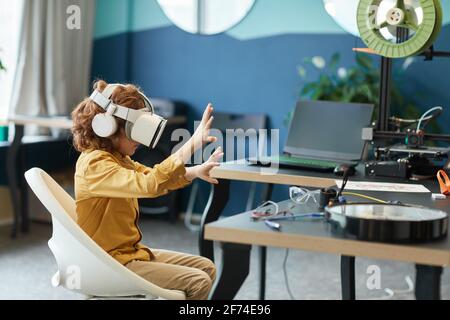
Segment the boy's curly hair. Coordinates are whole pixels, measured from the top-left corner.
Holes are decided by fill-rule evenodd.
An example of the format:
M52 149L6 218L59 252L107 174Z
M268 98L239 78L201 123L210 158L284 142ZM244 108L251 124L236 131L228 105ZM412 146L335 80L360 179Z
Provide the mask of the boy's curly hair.
M73 136L73 145L77 151L82 152L88 149L99 149L111 152L114 150L112 142L112 138L120 134L120 132L125 126L126 121L117 117L118 129L113 136L106 138L100 137L95 134L92 128L92 121L95 115L105 112L104 110L88 97L78 104L71 114L72 115L73 125L71 129ZM143 99L139 92L139 88L131 84L127 84L123 87L119 86L115 88L110 98L114 103L120 105L133 109L140 109L146 107ZM102 93L108 84L104 80L97 80L92 87Z

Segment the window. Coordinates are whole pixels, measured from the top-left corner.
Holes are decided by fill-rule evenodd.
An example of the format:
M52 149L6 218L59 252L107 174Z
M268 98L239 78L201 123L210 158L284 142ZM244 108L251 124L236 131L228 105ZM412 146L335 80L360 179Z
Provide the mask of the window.
M0 119L6 118L9 109L16 66L18 54L18 47L20 27L21 14L23 2L18 0L0 0L0 59L5 67L7 72L0 71Z

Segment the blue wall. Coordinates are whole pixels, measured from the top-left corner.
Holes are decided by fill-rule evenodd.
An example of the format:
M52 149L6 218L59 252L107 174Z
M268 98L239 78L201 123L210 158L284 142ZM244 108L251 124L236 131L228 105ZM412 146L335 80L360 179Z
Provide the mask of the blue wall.
M192 107L192 117L199 117L205 105L211 100L218 111L257 113L263 112L269 115L271 128L280 128L281 144L285 139L287 133L282 121L295 104L302 83L297 70L304 57L320 55L326 58L337 52L341 53L343 67L354 64L354 54L351 49L356 46L362 46L362 41L346 33L335 24L322 7L322 1L300 0L258 0L249 15L239 24L225 33L212 36L201 36L189 34L172 25L162 12L155 0L97 0L97 15L92 74L109 82L132 82L140 85L149 96L183 100ZM426 63L416 60L407 71L408 79L415 90L425 92L424 105L450 104L450 86L448 81L450 74L450 59ZM450 50L450 27L446 25L436 45L439 50ZM236 212L242 209L246 199L235 200L226 212ZM287 198L286 187L280 187L275 189L275 200ZM241 186L233 190L232 198L238 199L245 187ZM450 120L450 113L445 112L442 120L446 125ZM316 76L312 73L311 80Z

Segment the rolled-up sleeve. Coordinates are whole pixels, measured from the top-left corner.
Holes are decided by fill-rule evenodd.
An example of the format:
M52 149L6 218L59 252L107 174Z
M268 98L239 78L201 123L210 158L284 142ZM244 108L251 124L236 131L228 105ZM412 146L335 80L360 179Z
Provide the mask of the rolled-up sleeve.
M89 160L86 167L84 176L86 187L91 195L101 197L132 198L151 198L160 196L166 194L170 191L186 186L190 182L185 177L186 170L184 164L176 158L172 156L151 168L133 161L135 165L135 170L126 168L122 166L111 157L104 154L101 154Z

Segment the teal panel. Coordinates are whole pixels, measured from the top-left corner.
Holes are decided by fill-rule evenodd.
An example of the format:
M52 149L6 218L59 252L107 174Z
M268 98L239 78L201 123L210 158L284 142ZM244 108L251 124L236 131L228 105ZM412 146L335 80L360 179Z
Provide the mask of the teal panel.
M248 39L264 37L280 34L299 33L308 34L342 34L346 33L343 29L339 27L327 13L324 8L322 0L256 0L254 7L247 17L239 24L226 33L229 35L241 39Z
M336 24L332 18L325 11L322 0L255 0L255 4L249 14L238 24L227 32L227 35L243 40L271 36L281 34L345 34L346 32ZM137 31L148 30L171 25L173 24L166 16L156 0L96 0L97 5L95 27L95 38L100 38L129 31ZM450 23L450 0L442 0L444 16L444 25Z
M96 0L96 12L94 32L94 38L96 39L121 33L126 32L129 30L128 20L129 0Z
M138 31L157 28L165 26L168 26L173 24L167 17L164 13L156 0L132 0L131 3L132 6L131 11L132 17L130 25L132 31Z
M450 1L448 0L441 0L442 7L443 11L443 25L450 24Z

